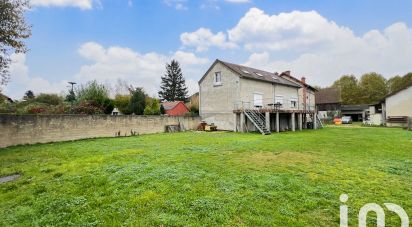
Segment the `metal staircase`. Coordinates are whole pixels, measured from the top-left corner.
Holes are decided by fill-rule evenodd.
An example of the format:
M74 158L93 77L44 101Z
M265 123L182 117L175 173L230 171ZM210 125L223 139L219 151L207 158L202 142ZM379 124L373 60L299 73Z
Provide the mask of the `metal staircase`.
M270 130L266 128L265 116L257 110L255 109L248 109L244 110L244 113L248 118L263 135L267 135L271 134Z

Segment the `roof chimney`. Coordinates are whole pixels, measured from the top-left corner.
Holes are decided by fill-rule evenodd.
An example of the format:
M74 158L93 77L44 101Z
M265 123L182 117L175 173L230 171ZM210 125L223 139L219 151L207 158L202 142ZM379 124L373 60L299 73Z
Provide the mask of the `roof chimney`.
M306 78L305 77L301 77L301 82L304 86L306 83Z

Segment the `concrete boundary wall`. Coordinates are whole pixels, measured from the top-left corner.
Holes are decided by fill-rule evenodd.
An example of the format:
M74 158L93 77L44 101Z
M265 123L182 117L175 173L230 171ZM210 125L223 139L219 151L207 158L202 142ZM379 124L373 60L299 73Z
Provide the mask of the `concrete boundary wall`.
M165 132L166 125L180 124L186 130L196 129L200 121L200 117L178 117L156 116L144 116L122 115L118 116L102 115L18 115L0 114L0 148L16 145L42 143L83 139L87 138L108 137L114 137L120 132L120 136L131 135L132 130L138 134L145 134Z

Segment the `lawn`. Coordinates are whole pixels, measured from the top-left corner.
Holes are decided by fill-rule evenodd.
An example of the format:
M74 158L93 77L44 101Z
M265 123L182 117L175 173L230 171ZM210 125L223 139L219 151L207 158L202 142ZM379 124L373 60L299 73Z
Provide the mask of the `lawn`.
M352 226L356 223L359 210L365 203L395 203L403 207L412 219L412 133L401 129L332 127L320 130L274 134L267 136L250 133L245 134L221 132L212 133L192 132L169 134L159 134L118 138L107 138L26 146L18 146L0 150L0 176L16 173L23 174L17 181L0 184L0 226L19 225L35 225L39 226L54 225L114 226L119 225L156 226L236 226L339 226L339 196L343 193L349 194L349 221ZM400 226L396 215L385 209L387 226ZM373 217L367 219L372 225L375 221Z

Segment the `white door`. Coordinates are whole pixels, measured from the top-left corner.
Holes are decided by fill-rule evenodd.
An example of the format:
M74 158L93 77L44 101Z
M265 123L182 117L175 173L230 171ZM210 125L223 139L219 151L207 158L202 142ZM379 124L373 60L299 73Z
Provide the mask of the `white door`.
M257 107L262 107L263 105L263 94L258 93L254 93L254 106Z

